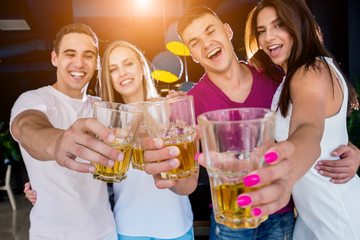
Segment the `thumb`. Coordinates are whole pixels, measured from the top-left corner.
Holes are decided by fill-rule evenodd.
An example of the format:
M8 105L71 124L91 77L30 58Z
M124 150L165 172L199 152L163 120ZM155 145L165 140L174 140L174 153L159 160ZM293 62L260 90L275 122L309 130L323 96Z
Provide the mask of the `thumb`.
M332 154L334 156L339 156L347 152L349 147L345 145L342 145L340 146L333 151Z

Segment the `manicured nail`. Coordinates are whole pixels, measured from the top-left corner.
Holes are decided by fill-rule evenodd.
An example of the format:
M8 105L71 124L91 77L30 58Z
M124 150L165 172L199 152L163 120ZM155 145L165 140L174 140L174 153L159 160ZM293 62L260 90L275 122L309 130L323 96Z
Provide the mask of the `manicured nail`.
M256 208L253 209L253 214L254 216L258 216L261 215L262 211L260 210L262 209Z
M115 136L112 134L111 133L108 137L108 141L111 143L115 141Z
M322 162L318 162L317 165L323 165L323 163Z
M172 159L169 164L170 164L171 167L178 167L178 164L179 160L175 158L176 159Z
M213 208L213 206L210 202L209 207L212 208Z
M123 153L120 153L118 156L118 161L122 161L124 157Z
M318 172L320 175L324 175L324 171L320 171Z
M176 156L180 154L178 153L180 153L178 148L176 147L171 147L169 151L169 154L172 156Z
M278 159L278 155L274 152L270 152L270 153L265 154L265 157L264 155L265 160L267 163L271 163L277 160Z
M259 73L263 72L259 69L256 71Z
M250 63L250 67L253 68L255 66L251 64Z
M260 177L256 174L252 175L250 175L244 178L243 180L244 184L246 187L250 187L255 185L260 182Z
M251 199L249 196L242 196L237 198L237 202L240 207L245 206L250 204L252 200Z
M108 166L109 167L113 167L115 163L113 160L108 160L108 164L107 162Z
M317 170L319 170L321 168L318 166L313 167Z
M200 152L199 152L195 154L194 158L197 163L198 159L198 158L200 154Z
M95 172L95 170L96 170L94 166L90 166L89 168L89 172L92 172L90 173Z
M156 148L160 148L162 143L161 142L159 139L157 139L154 141L154 145Z

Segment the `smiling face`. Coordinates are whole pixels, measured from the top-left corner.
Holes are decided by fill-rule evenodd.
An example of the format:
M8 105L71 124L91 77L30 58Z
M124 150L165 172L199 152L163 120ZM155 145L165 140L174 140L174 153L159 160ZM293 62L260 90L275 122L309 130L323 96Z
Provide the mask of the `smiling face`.
M140 61L134 51L126 47L120 46L112 50L109 57L109 70L112 83L114 89L120 94L125 103L129 102L138 101L144 101L143 78L143 70ZM133 99L136 98L136 100L129 101L129 99Z
M91 79L97 66L97 51L94 40L88 35L80 33L70 33L65 35L64 35L61 41L59 49L59 54L56 54L53 50L51 57L52 64L57 68L57 82L53 85L56 89L73 98L81 98L83 95L84 89L86 89L87 84Z
M256 20L257 24L256 25L258 37L258 42L261 47L267 55L271 58L274 63L282 66L286 72L287 68L287 63L290 56L293 45L293 38L289 33L283 26L281 22L278 18L275 9L272 7L266 7L260 11L258 15Z
M227 69L235 58L233 47L230 40L232 36L232 32L230 28L226 23L225 25L217 18L210 14L203 14L201 17L194 19L192 23L186 27L181 36L183 41L188 47L193 59L199 62L204 67L207 72L221 72Z

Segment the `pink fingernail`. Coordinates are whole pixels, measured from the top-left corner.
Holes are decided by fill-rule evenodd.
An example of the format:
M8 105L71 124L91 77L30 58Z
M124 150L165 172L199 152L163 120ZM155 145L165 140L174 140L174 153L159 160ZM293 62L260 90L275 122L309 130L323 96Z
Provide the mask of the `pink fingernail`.
M260 210L262 209L256 208L253 209L253 214L254 216L258 216L261 215L262 211Z
M250 175L244 178L243 180L244 184L246 187L250 187L255 185L260 182L260 177L256 174L252 175Z
M267 163L271 163L277 160L278 159L278 155L274 152L270 152L270 153L265 154L264 158Z
M210 202L209 207L212 208L213 208L213 206Z
M89 167L89 172L92 172L90 173L95 172L95 170L96 170L94 166L90 166L92 167Z
M110 134L108 137L108 141L111 143L115 141L116 138L115 137L113 134Z
M115 162L112 160L108 160L108 164L107 162L108 166L109 167L110 167L114 166Z
M154 142L154 146L157 148L159 148L163 145L162 144L161 140L156 139Z
M198 158L200 154L200 152L199 152L195 154L194 158L197 163L198 159Z
M170 166L174 168L177 167L178 167L178 159L176 158L174 159L172 159L169 164L170 164Z
M252 200L251 199L249 196L241 196L243 197L238 197L237 200L237 202L240 207L245 206L250 204Z
M263 72L259 69L256 71L259 73Z

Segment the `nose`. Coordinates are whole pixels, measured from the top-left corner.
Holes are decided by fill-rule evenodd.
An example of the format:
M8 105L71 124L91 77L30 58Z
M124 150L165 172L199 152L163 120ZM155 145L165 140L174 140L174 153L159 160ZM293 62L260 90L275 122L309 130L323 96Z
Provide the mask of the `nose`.
M74 63L77 68L81 68L84 64L84 58L82 56L78 56L74 59Z
M205 39L201 39L200 42L204 49L208 48L211 44L211 43L210 39L204 38Z
M275 34L273 30L272 29L268 29L270 30L267 30L265 34L266 34L266 41L269 42L275 39Z
M119 75L122 76L126 75L126 73L125 68L121 67L119 67Z

